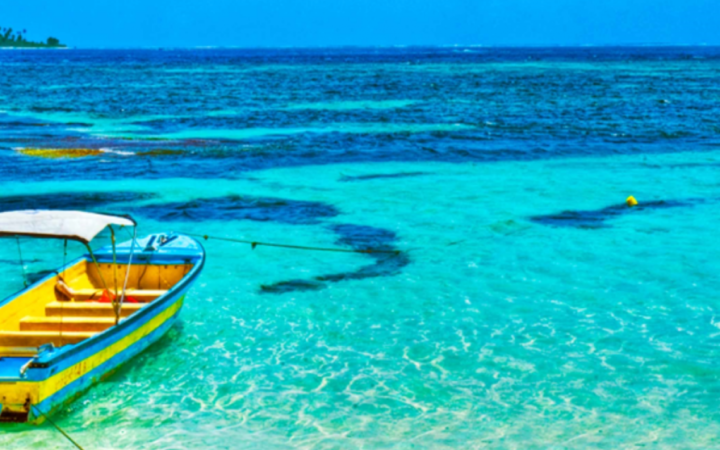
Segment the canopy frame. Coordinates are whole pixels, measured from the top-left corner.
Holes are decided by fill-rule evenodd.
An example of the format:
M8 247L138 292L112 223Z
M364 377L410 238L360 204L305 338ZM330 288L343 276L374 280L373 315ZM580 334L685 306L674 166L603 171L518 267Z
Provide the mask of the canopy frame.
M114 291L112 295L112 304L115 315L115 326L119 323L123 303L126 296L126 290L134 251L137 232L137 222L128 215L100 214L77 211L53 210L25 210L0 213L0 237L16 237L20 259L21 257L19 236L36 238L65 239L65 253L67 249L67 240L73 240L83 243L87 249L90 257L97 270L105 292L110 292L97 260L90 244L92 240L106 228L109 228L111 237L114 274ZM116 225L121 228L127 226L133 226L132 244L130 251L128 265L121 295L118 300L117 260L115 230L112 225ZM93 226L93 230L87 231L83 237L78 229L78 235L73 234L73 227L65 226L64 220L86 221L88 226ZM47 221L55 221L60 223L56 225L58 232L53 233L35 231L39 229L48 228L43 219ZM28 288L22 261L21 262L24 285Z

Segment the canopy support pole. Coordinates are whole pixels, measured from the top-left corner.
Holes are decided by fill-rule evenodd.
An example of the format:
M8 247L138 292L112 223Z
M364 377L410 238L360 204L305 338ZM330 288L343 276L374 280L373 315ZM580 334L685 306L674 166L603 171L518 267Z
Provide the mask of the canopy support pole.
M116 323L117 325L119 314L119 303L117 300L118 287L117 270L116 244L116 240L114 230L112 226L109 226L111 237L112 246L113 262L114 289L112 299L112 303L116 318Z
M131 265L135 247L137 230L137 226L135 226L134 229L131 244L131 246L127 269L120 300L118 308L116 312L116 319L115 323L117 326L119 319L126 294L126 290L130 274Z
M67 254L67 248L68 240L64 238L64 245L63 264L63 270L61 278L64 283L65 281L66 264Z
M86 247L88 250L93 262L94 262L95 266L96 267L104 288L106 291L109 290L101 271L100 267L95 256L89 243L85 243Z
M63 344L63 334L64 312L64 306L65 302L63 300L60 304L61 310L61 314L59 330L59 343L61 347ZM67 239L64 239L63 265L63 272L61 276L60 275L60 279L64 283L66 282L65 279L66 264L67 254ZM70 300L72 301L76 300L71 298Z

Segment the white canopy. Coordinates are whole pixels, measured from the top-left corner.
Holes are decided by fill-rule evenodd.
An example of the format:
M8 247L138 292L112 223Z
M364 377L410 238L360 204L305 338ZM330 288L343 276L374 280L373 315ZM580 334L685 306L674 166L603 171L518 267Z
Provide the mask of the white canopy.
M0 213L0 236L13 235L64 238L76 240L88 243L108 225L135 226L136 224L132 219L124 217L78 211L46 210L24 210Z

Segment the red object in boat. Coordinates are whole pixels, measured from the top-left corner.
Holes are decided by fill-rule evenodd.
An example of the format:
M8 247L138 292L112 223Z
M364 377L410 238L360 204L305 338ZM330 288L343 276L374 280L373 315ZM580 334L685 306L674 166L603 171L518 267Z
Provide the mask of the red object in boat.
M112 303L115 297L113 294L111 294L107 289L103 291L102 295L98 301L102 303ZM138 300L133 297L126 295L124 301L124 302L133 303L139 303Z

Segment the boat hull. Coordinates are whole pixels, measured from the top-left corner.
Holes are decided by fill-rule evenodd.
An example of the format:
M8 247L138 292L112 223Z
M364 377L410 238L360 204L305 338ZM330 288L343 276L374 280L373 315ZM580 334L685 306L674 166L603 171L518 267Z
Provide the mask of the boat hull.
M0 378L0 399L3 409L0 421L41 423L50 415L68 405L95 384L111 375L120 367L160 339L175 323L183 305L187 292L199 274L205 259L203 254L197 261L196 266L175 286L164 295L113 327L76 345L56 349L54 353L34 360L30 363L25 375L16 379Z

